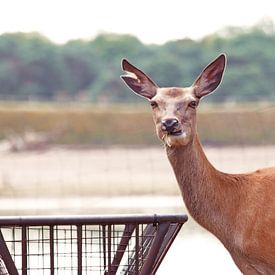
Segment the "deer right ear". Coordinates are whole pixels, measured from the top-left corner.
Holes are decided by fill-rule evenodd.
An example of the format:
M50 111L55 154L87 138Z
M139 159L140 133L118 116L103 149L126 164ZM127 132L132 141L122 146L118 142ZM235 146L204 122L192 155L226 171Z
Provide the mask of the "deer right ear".
M157 86L147 75L137 68L131 64L125 59L123 59L122 62L122 69L128 74L120 76L122 77L120 78L125 82L127 86L137 94L148 99L149 99L153 98L156 94L157 90Z

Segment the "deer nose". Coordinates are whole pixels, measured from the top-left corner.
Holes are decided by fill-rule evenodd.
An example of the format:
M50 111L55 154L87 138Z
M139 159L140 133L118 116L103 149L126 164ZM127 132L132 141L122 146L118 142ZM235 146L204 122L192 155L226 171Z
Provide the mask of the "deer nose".
M170 133L174 131L177 126L178 128L179 121L176 119L166 119L161 121L161 127L163 131L167 131L169 133L170 131Z

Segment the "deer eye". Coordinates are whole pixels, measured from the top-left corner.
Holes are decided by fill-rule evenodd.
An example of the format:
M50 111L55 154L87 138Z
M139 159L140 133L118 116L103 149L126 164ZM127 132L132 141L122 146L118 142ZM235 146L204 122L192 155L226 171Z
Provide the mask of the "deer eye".
M195 101L191 101L188 106L194 109L197 107L198 103Z
M154 108L158 107L158 106L157 102L153 101L151 101L150 104L152 108Z

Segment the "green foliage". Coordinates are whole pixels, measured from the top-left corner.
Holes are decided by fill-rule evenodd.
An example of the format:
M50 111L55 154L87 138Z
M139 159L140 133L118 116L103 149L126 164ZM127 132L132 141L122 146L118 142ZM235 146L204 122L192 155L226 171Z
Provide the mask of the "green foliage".
M141 101L138 97L133 96L119 79L121 72L120 63L122 58L125 57L149 74L161 86L190 86L205 65L222 52L228 53L228 64L224 80L218 92L206 100L219 102L230 101L268 101L275 100L275 32L273 22L264 22L249 29L227 28L216 34L210 35L199 41L184 39L176 41L170 41L163 45L144 45L135 37L130 35L100 34L95 39L88 41L75 40L63 45L57 45L37 33L27 33L4 34L0 36L0 100L30 100L47 101L64 100L69 101L118 102Z

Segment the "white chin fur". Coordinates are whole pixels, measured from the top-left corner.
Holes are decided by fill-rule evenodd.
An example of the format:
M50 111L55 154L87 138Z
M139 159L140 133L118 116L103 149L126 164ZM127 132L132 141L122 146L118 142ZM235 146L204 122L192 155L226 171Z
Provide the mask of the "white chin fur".
M163 140L165 144L169 147L176 146L182 146L187 144L188 143L187 134L188 133L184 132L182 134L178 136L168 135L167 134L163 136L162 140Z

